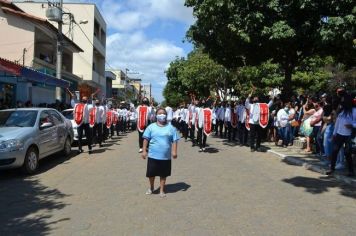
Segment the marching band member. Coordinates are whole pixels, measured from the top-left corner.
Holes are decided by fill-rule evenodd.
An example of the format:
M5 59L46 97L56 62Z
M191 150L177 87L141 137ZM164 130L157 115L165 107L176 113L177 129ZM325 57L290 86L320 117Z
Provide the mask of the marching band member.
M211 134L212 130L212 111L209 107L205 100L202 100L201 107L199 111L198 120L198 138L199 148L200 146L199 152L205 151L207 136Z
M102 147L103 137L103 127L104 117L106 116L104 106L102 105L101 104L99 100L95 100L95 106L92 110L91 113L95 113L93 114L95 117L95 124L93 128L93 136L96 137L96 141L99 143L99 147Z
M139 137L139 153L142 153L143 149L143 134L146 128L149 124L149 119L152 119L152 107L149 107L149 102L148 98L143 98L141 105L140 104L137 108L138 119L137 120L137 126Z
M260 147L261 143L263 127L264 128L267 126L269 117L269 107L273 104L273 100L272 100L267 104L263 103L259 103L259 98L256 96L251 99L253 93L255 88L253 88L253 89L246 100L245 105L246 109L248 109L249 114L249 118L248 122L250 127L250 144L251 152L257 151L261 151Z
M73 113L74 119L76 123L78 126L77 130L78 132L78 153L82 153L83 152L82 145L83 131L85 131L85 134L87 139L89 154L93 153L92 152L92 139L91 130L89 124L89 113L92 106L91 104L88 104L88 97L84 96L82 97L81 101L78 102L75 98L74 94L67 88L68 93L71 95L71 106L74 108Z

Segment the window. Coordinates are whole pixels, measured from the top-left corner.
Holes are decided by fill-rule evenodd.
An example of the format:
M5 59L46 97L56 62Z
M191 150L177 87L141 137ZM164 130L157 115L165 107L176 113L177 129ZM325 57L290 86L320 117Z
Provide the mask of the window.
M62 118L58 113L58 112L51 110L49 112L51 115L55 125L58 125L63 123L63 119Z
M49 114L48 111L42 111L40 115L40 119L39 126L42 126L44 123L53 122L51 119Z

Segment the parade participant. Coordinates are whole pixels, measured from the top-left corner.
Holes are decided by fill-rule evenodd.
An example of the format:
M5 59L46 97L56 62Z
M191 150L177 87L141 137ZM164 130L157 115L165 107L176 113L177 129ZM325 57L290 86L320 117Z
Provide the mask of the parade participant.
M122 132L125 133L126 133L127 129L127 117L128 113L125 102L123 101L122 100L120 108L122 112Z
M244 104L244 99L242 99L239 101L239 105L237 106L238 124L238 130L239 142L240 146L247 145L248 132L245 125L246 114L246 110Z
M113 116L113 111L111 107L111 104L110 106L109 104L108 109L106 113L106 123L105 128L106 132L104 132L108 135L105 137L109 138L109 133L111 130L111 135L113 134L112 130Z
M168 105L165 109L167 113L167 122L170 123L172 122L173 118L173 109L169 106Z
M131 126L130 128L132 132L133 131L136 129L137 121L137 113L135 107L131 107L130 110L130 119L129 117Z
M232 110L229 103L226 107L225 109L224 118L224 138L226 138L227 136L229 143L231 140L231 133L232 129L231 122Z
M238 123L237 110L237 106L235 102L231 102L230 106L231 112L231 139L232 141L236 141L237 129Z
M214 132L215 130L215 134L217 137L218 133L218 129L217 126L218 128L217 121L218 123L217 118L217 109L218 109L216 101L215 101L213 105L212 114L212 128Z
M137 123L137 128L139 136L139 153L142 153L143 149L143 134L146 128L149 124L149 120L151 116L152 119L151 112L152 114L152 109L153 108L149 107L149 101L147 97L143 98L141 105L138 106L137 109L138 118Z
M269 107L273 104L273 100L272 100L267 104L263 103L259 103L259 99L256 95L252 100L251 98L255 88L253 88L253 89L246 100L245 106L249 111L249 118L248 122L250 127L250 144L251 152L257 151L261 151L260 147L261 143L262 135L263 128L267 127L268 123L269 115Z
M99 145L99 147L102 147L103 135L103 122L105 114L105 111L104 106L101 105L99 100L95 100L95 105L92 109L91 112L91 116L94 117L95 117L95 123L93 127L93 136L96 137L96 141Z
M219 132L220 138L223 138L224 119L225 117L225 104L226 103L222 102L221 101L220 106L217 111L218 125Z
M195 98L195 96L192 96L192 101L188 109L189 111L189 126L188 124L190 134L189 135L192 142L192 146L193 148L196 144L195 139L195 126L197 116L196 111L196 106L198 103L198 102Z
M200 146L199 152L205 151L207 138L211 133L212 131L212 110L209 108L207 103L203 100L201 104L201 109L199 110L198 129L198 138L199 148Z
M171 158L176 159L177 157L177 148L179 137L176 129L172 125L167 123L167 113L165 109L159 108L156 114L157 118L157 122L152 124L148 126L144 132L143 139L144 137L142 159L148 159L147 164L147 168L146 177L149 178L149 182L150 186L146 193L148 195L152 194L154 190L154 185L155 177L158 176L160 177L160 197L166 197L165 188L166 178L171 175ZM149 150L147 153L147 147L150 142Z
M186 142L188 138L189 126L188 128L189 120L189 111L188 106L185 102L184 106L183 113L184 114L182 118L183 122L183 136L185 139ZM184 116L184 120L183 118Z
M113 139L115 131L116 128L117 130L118 124L118 113L116 108L112 107L111 108L111 113L112 119L111 117L112 123L112 124L110 128L111 133L111 137L109 138ZM119 135L118 132L117 135Z
M108 109L107 102L105 99L102 106L104 110L103 113L102 125L103 129L102 134L103 132L103 142L105 143L108 136L108 130L106 126L107 114Z
M92 107L92 105L88 103L88 97L84 96L82 98L80 102L76 101L74 94L68 89L67 90L68 92L71 96L71 106L74 108L73 113L74 119L77 125L78 125L77 129L78 135L78 153L82 153L83 151L82 146L83 130L85 133L88 145L89 154L93 153L92 152L92 131L89 125L89 112Z
M116 109L116 110L118 118L118 124L116 126L116 130L118 137L120 132L122 133L123 131L123 112L120 106Z

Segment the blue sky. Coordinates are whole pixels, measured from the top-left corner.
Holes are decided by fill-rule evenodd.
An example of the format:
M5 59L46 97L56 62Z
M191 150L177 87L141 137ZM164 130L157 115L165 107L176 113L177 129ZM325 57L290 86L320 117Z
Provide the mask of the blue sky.
M192 49L192 45L186 42L182 42L189 27L194 21L192 14L192 10L184 6L184 0L79 0L77 1L73 0L70 2L95 2L107 23L107 48L106 59L109 65L114 68L129 69L140 74L130 76L142 78L143 83L152 83L152 92L156 100L163 101L162 92L167 80L164 73L171 61L178 57L186 56Z

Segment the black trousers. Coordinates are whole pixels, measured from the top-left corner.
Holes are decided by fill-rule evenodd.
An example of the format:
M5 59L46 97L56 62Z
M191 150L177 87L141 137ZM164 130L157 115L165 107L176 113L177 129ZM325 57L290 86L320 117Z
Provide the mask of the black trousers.
M185 139L186 141L188 137L188 124L186 122L182 122L182 132L183 136Z
M349 171L350 173L354 173L353 163L351 149L352 148L351 141L351 136L345 136L337 134L335 137L334 141L333 148L331 163L331 170L334 172L338 154L340 149L344 146L345 153L345 157L347 162Z
M223 135L224 121L222 120L218 120L218 122L219 134L222 139Z
M107 127L105 122L103 125L103 141L105 141L108 137L109 133L109 129Z
M203 128L198 128L197 139L198 137L198 142L199 146L201 149L206 147L207 135L203 132Z
M112 124L110 128L111 138L115 135L114 134L115 130L118 125L119 124L114 125Z
M217 123L213 124L212 125L212 131L215 132L216 137L218 134L218 120L214 121Z
M192 123L190 130L189 128L190 132L190 139L191 139L193 144L195 144L195 124L193 125Z
M248 130L246 128L245 123L239 122L238 125L238 135L240 144L245 145L247 144L248 140Z
M93 130L93 137L95 137L96 142L100 144L98 145L101 145L103 140L103 125L102 123L98 123L94 125Z
M78 146L79 150L82 150L82 145L83 131L85 132L86 140L87 138L88 149L91 150L92 148L92 130L89 125L90 124L82 124L77 128L78 134Z
M142 132L138 131L139 137L139 148L142 149L143 147L143 133L145 132Z
M224 138L228 138L229 141L231 141L232 129L231 122L226 122L226 124L224 132Z
M262 127L258 124L250 124L250 148L253 149L260 148L261 142L263 131Z

